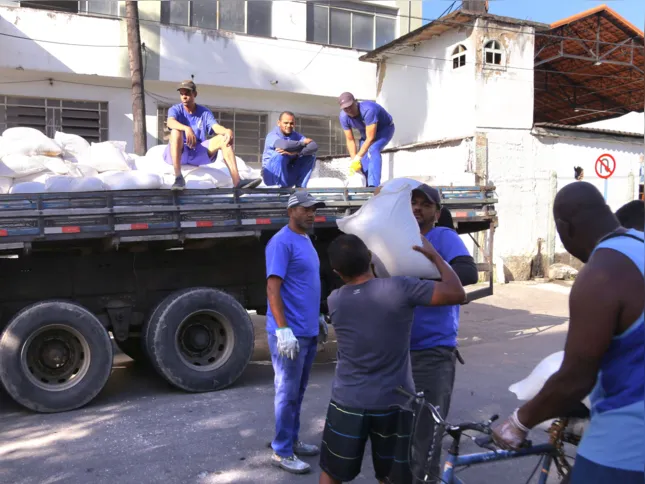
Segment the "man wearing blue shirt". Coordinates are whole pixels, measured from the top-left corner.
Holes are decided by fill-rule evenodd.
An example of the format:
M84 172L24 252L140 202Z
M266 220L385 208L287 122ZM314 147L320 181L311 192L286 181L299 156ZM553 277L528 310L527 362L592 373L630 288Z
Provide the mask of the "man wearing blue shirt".
M266 329L275 377L275 436L271 444L273 451L271 463L291 473L301 474L311 471L310 465L296 457L304 455L312 456L319 454L319 448L314 445L306 444L299 440L300 418L300 409L317 349L321 295L320 264L318 255L307 233L314 224L316 209L324 207L324 203L315 199L304 190L295 192L289 199L287 206L290 223L272 237L265 250L266 264L268 309L266 319Z
M267 186L294 187L306 187L308 181L314 168L318 146L314 141L295 131L295 116L292 112L286 111L280 114L277 125L266 137L262 161L262 175L264 182Z
M233 149L233 132L217 123L213 113L206 107L196 104L197 89L194 81L183 81L177 88L180 94L181 103L174 105L169 109L167 125L171 131L170 142L164 152L164 160L169 164L173 165L176 178L172 190L184 190L185 182L181 172L181 166L186 164L198 166L214 162L218 149L222 151L225 162L230 172L233 184L238 188L255 188L263 181L261 179L251 180L244 180L240 179L235 155ZM208 140L211 131L215 136Z
M339 103L342 110L340 114L340 123L345 133L347 145L353 168L357 168L359 164L361 170L367 179L367 186L376 187L380 186L382 162L381 151L392 139L395 129L392 117L383 107L373 101L356 101L352 93L346 92L339 97ZM357 148L352 129L359 130L361 137Z
M424 391L427 401L437 407L444 418L448 415L456 371L457 345L460 305L436 307L416 307L411 334L410 351L413 375L416 391ZM439 191L425 184L420 184L412 193L412 210L421 230L421 234L433 245L439 254L452 268L459 278L463 286L474 284L478 279L478 271L475 263L457 232L451 228L435 226L441 215L441 197ZM430 471L431 479L427 482L438 482L440 458L440 452L435 452ZM421 440L430 438L419 433L417 437ZM420 445L427 445L429 441Z

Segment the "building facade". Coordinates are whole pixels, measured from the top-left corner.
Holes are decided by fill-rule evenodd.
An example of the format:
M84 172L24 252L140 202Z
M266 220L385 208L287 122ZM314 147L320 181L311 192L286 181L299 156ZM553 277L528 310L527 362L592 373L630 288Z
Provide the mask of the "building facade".
M375 66L358 60L361 55L421 26L421 2L398 1L362 2L249 1L228 0L184 1L139 1L145 87L148 148L166 140L165 119L168 107L178 101L176 86L179 81L192 78L198 86L198 102L211 108L220 122L236 131L235 152L250 164L258 163L266 134L275 124L277 116L283 109L296 112L298 129L317 141L322 154L344 153L344 138L338 122L337 95L346 90L362 98L375 98ZM133 147L131 87L124 3L104 0L81 1L9 2L0 0L0 130L17 125L37 127L52 135L57 129L80 134L92 141L123 140Z

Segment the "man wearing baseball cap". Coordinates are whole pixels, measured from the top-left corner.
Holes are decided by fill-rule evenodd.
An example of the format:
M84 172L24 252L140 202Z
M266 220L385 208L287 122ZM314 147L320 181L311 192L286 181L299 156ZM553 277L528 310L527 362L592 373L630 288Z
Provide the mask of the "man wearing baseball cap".
M233 132L217 123L213 113L206 107L196 104L197 89L195 83L189 79L181 82L177 88L182 102L172 106L168 113L167 126L171 131L170 142L164 152L164 160L169 164L173 165L176 178L172 190L184 190L185 182L181 172L181 166L186 164L199 166L212 163L215 159L218 150L222 151L225 162L230 172L233 184L238 188L255 188L262 182L261 178L253 180L244 180L240 179L235 155L233 149ZM208 139L211 132L216 136Z
M446 418L449 410L455 377L457 353L457 338L459 323L460 305L445 306L416 307L411 333L410 352L414 383L417 391L423 391L428 402L439 408L439 412ZM425 184L421 184L412 191L412 209L423 236L429 241L439 254L452 268L464 286L475 284L478 280L478 272L474 260L456 231L452 228L436 226L441 214L442 204L440 192L436 189ZM427 482L440 482L440 451L434 453L430 471L430 478ZM416 444L420 449L429 448L431 436L418 431ZM441 445L440 439L436 444Z
M275 436L271 444L273 451L271 459L272 464L292 473L300 474L310 472L311 468L309 464L299 459L298 456L311 456L319 454L319 448L315 445L303 443L299 438L301 405L317 349L320 322L321 290L320 259L307 233L313 226L317 209L325 206L324 202L317 200L306 191L298 190L290 197L287 204L289 223L271 238L265 250L266 264L268 310L266 317L266 329L275 377L275 397L274 401L275 419Z
M344 92L339 97L339 104L342 110L340 114L340 123L345 133L347 149L351 158L351 166L353 171L361 171L367 177L367 186L376 187L380 186L382 161L381 152L393 137L395 129L392 117L382 106L372 101L357 101L351 92ZM357 148L352 129L358 130L362 134Z

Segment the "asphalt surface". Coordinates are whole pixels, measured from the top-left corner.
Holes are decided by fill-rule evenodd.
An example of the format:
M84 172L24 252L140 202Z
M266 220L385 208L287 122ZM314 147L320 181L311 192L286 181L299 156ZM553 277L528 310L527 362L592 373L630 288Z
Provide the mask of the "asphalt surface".
M304 458L312 465L313 473L296 477L269 465L267 442L271 440L273 427L273 372L268 360L262 318L256 317L257 339L254 361L234 386L222 391L203 394L190 394L174 389L144 365L136 364L122 353L117 356L109 382L99 396L85 408L65 413L47 415L32 413L15 404L6 394L0 392L0 483L12 484L93 483L145 484L150 483L205 484L246 483L318 483L317 458ZM562 348L567 330L567 287L554 284L518 284L495 286L495 295L463 307L459 342L466 366L459 365L449 421L485 420L495 413L505 418L519 403L508 389L510 384L525 377L542 358ZM334 369L335 346L332 341L318 355L303 406L301 438L307 442L320 443ZM467 483L524 483L537 463L536 457L471 467L459 475ZM354 482L375 482L368 453L361 474ZM461 451L470 452L479 449L468 441ZM543 432L533 431L532 437L536 442L544 438Z

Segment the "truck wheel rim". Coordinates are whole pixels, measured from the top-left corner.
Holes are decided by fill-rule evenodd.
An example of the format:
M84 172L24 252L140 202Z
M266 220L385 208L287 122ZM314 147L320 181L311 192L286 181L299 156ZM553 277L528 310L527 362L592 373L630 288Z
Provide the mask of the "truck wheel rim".
M89 345L85 337L73 328L62 324L55 324L42 327L32 333L24 343L21 350L21 365L24 373L32 384L44 390L51 391L63 391L72 388L82 380L89 369L91 358Z
M196 371L211 371L220 367L230 358L234 344L234 335L232 326L229 320L220 313L212 310L201 310L189 314L178 327L176 342L178 354L185 365Z

